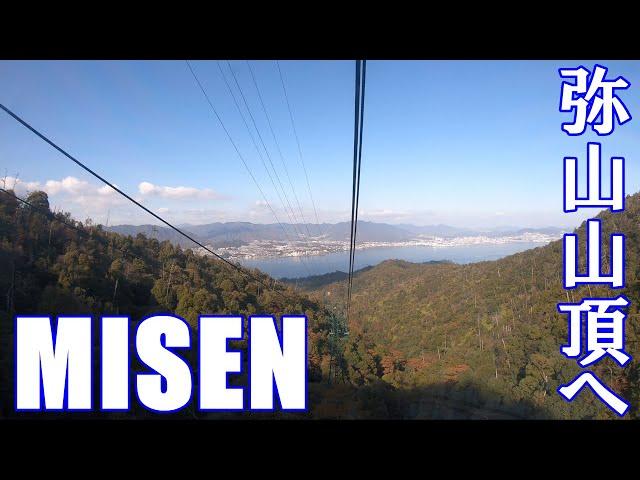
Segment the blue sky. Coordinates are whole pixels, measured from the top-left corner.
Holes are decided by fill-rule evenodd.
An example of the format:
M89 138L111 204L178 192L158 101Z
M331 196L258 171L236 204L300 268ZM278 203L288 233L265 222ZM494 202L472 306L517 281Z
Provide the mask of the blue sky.
M635 118L608 137L598 137L590 130L581 137L568 137L559 127L571 117L558 111L561 81L557 68L600 63L610 68L608 79L623 75L632 85L619 95L633 116L640 115L640 62L578 61L368 61L360 206L360 218L391 223L446 224L471 227L573 225L595 213L588 210L572 215L562 213L562 157L575 156L584 163L587 141L597 140L603 143L603 161L614 155L626 157L626 192L640 190L638 163L640 124ZM183 62L47 62L0 62L0 101L84 162L159 213L180 224L240 220L272 223L273 217ZM354 63L345 61L281 61L282 68L320 221L334 222L350 218L353 127ZM152 218L103 189L98 182L3 113L0 117L0 174L20 178L16 189L46 188L53 204L82 219L89 217L100 223L153 223ZM257 61L251 63L305 219L312 221L314 216L275 62ZM193 61L193 67L280 220L289 220L224 84L216 62ZM245 61L230 62L291 204L300 215ZM226 61L221 63L224 72L235 89Z

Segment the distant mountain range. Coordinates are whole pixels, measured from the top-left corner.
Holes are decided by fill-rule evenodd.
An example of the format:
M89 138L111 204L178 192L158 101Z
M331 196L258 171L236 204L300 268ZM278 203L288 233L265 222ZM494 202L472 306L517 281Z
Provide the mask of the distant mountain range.
M279 224L256 224L248 222L217 222L203 225L180 225L183 230L201 242L216 247L240 246L255 241L284 241L300 239L299 233L303 239L314 238L335 241L348 241L350 237L350 222L341 222L333 224L283 224L286 235ZM357 238L359 242L396 242L410 240L420 236L435 236L447 238L484 235L491 237L518 235L529 232L556 235L562 234L563 229L556 227L535 228L505 227L486 230L476 230L443 225L418 226L409 224L395 225L364 221L358 221ZM182 246L191 246L191 242L167 227L148 225L119 225L106 228L109 230L121 234L134 236L141 233L161 241L167 240Z

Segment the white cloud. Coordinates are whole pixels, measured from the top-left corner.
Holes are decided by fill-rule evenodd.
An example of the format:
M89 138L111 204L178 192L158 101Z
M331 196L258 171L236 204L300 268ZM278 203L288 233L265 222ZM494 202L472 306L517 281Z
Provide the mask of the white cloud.
M161 186L155 185L149 182L144 181L139 184L138 189L141 195L146 196L158 196L165 198L178 200L185 199L219 199L223 197L216 192L210 189L199 189L192 187L177 186L179 187Z
M116 193L112 188L106 185L99 187L88 182L72 176L68 176L60 180L51 179L42 183L38 181L24 181L18 178L12 177L3 177L0 182L7 189L14 189L18 195L23 195L36 190L43 190L51 197L60 196L64 196L66 202L73 202L81 204L90 204L97 200L97 204L113 203L113 200L105 199L101 201L97 197L110 197Z
M2 187L6 189L12 189L19 195L36 190L41 188L40 182L35 181L31 182L25 182L18 178L10 176L6 176L1 178Z
M98 189L98 193L101 195L112 195L117 193L114 189L107 185L104 185ZM117 187L119 186L117 185L113 184Z
M170 209L166 207L162 207L157 209L157 212L161 214L163 213L167 213L171 210Z
M51 208L69 212L80 221L90 217L99 222L109 215L111 208L120 207L128 203L124 198L119 195L109 186L99 186L72 176L68 176L60 180L51 179L44 182L34 181L24 181L11 177L0 178L0 185L8 189L14 189L17 195L23 198L29 193L38 190L44 190L49 196ZM120 212L121 215L129 216L129 210Z
M154 193L157 187L152 184L148 182L141 182L138 187L140 193L143 194L149 194Z
M55 195L59 193L65 193L76 194L86 193L91 190L95 190L95 187L93 187L87 182L71 176L68 176L59 181L57 180L48 180L45 184L44 190L50 195Z

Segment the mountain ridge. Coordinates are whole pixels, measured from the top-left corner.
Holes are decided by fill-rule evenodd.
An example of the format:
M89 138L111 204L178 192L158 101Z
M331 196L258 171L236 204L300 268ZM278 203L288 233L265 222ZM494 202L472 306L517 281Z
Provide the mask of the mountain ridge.
M304 240L309 240L307 232L311 233L312 239L321 238L332 241L348 241L350 237L350 222L344 222L316 224L292 224L288 223L278 224L259 224L248 222L215 222L210 224L196 225L187 224L180 226L199 241L215 247L224 247L245 245L253 241L282 241L299 240L297 230L301 233ZM412 240L424 235L448 238L468 236L486 236L493 237L515 235L526 233L560 234L565 231L558 227L529 228L515 227L511 230L492 229L487 230L465 229L442 224L429 226L417 226L409 224L395 225L377 222L358 221L358 242L399 242ZM184 247L190 247L192 243L167 227L146 224L142 225L118 225L105 227L106 230L113 231L121 234L134 236L141 233L160 241L167 240Z

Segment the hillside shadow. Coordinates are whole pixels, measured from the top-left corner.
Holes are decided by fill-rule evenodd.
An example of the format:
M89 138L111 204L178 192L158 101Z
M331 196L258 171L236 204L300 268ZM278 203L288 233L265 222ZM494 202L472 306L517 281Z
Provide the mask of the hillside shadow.
M517 401L506 399L500 394L475 387L469 387L458 390L450 390L447 384L436 385L396 391L391 397L390 408L390 413L392 417L396 415L402 418L411 418L499 420L548 419L552 417L549 412L529 401Z
M110 419L141 420L313 420L541 420L554 418L549 412L528 401L511 401L496 393L476 387L454 388L447 383L404 389L395 388L382 381L359 387L345 384L309 383L309 412L292 412L200 412L191 403L180 411L169 414L157 414L144 409L134 401L130 412L114 413L89 412L81 413L44 412L40 413L17 413L6 407L0 418L41 420L62 419L106 420Z
M449 383L445 383L409 388L395 388L384 382L380 381L366 386L356 387L341 384L319 387L310 400L311 405L310 418L414 420L418 419L451 420L499 420L552 419L551 413L530 401L516 401L508 399L496 392L492 392L485 387L472 386L456 387Z

